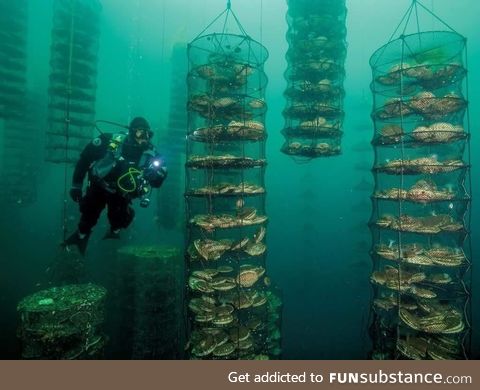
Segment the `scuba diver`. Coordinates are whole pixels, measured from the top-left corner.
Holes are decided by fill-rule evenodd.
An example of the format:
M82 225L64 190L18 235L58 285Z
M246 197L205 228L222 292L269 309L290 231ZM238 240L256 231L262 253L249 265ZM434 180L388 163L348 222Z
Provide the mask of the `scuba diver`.
M81 153L80 158L75 167L70 195L73 200L79 203L81 216L78 228L62 245L67 248L72 245L77 246L81 254L84 255L91 232L104 208L107 206L110 229L105 235L104 239L114 239L119 238L120 229L128 227L134 218L134 211L131 205L132 199L139 198L141 207L147 207L149 203L149 195L152 188L159 188L167 176L167 171L150 140L153 135L147 120L141 117L135 117L128 127L128 134L122 133L115 134L103 133L88 144ZM83 197L83 181L88 171L88 185Z

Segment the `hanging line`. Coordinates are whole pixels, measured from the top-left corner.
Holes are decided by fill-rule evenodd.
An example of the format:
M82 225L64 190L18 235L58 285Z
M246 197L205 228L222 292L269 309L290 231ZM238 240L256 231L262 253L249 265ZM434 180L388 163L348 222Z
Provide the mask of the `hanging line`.
M410 12L410 14L404 28L403 33L404 35L408 26L413 8L415 9L417 27L417 31L420 32L419 14L418 7L419 6L422 8L429 14L437 20L446 27L453 32L458 34L458 32L454 29L442 19L428 8L422 4L419 0L412 0L412 4L409 8Z
M398 199L398 213L399 229L397 233L398 247L398 268L397 281L398 285L397 294L397 317L400 318L400 313L402 302L402 297L401 286L404 257L403 250L404 243L403 236L402 217L404 214L404 201L401 195L401 191L404 191L405 183L405 173L404 169L405 163L405 140L404 136L401 136L400 141L400 147L402 166L400 174L400 182L399 189L397 193ZM405 128L404 116L402 108L403 104L403 99L400 102L400 128ZM396 329L396 345L398 346L400 339L400 321L398 321ZM401 60L403 65L405 54L405 40L402 40L402 47ZM404 76L403 72L400 72L400 88L403 92L404 86ZM397 348L395 357L397 360L398 354L398 350Z
M470 275L469 280L469 293L468 297L471 303L473 300L473 285L472 281L473 269L473 250L471 233L472 213L472 185L471 162L471 127L470 108L467 106L467 124L468 130L467 147L469 172L468 173L469 198L468 209L468 235L467 242L470 259L468 259L469 265L469 271ZM473 327L473 320L472 311L470 307L469 317L465 316L465 317L470 328L469 337L469 350L471 350L473 333L472 331ZM465 68L469 70L468 57L468 49L466 39L464 37L465 47ZM466 78L466 93L467 103L469 100L469 87L468 72Z
M410 22L411 17L414 10L415 9L417 29L417 32L420 33L420 27L418 5L451 31L458 34L458 32L454 29L442 19L425 6L418 0L412 0L412 2L403 16L401 20L390 37L387 43L383 48L381 53L374 64L374 67L383 55L389 43L390 43L394 40L396 35L400 28L404 25L401 36L404 36Z
M260 44L263 48L263 0L260 0ZM264 60L263 55L263 50L262 49L261 54L262 52L260 60L263 64Z
M416 16L417 32L419 35L420 31L419 16L417 2L415 2L415 12Z
M194 41L204 34L204 32L208 30L215 22L223 16L223 14L227 13L229 11L226 9L214 19L211 23L207 25L207 27L198 34L193 40Z
M416 1L414 2L415 6L415 10L416 22L417 32L419 44L420 48L422 45L422 40L420 32L419 14L418 9L417 3ZM404 43L407 44L406 40L403 40ZM412 54L414 53L412 52L411 52Z
M162 43L161 48L162 62L162 66L164 65L165 61L165 48L166 36L165 32L166 16L166 2L163 3L163 7L162 26Z
M413 0L412 4L409 9L409 13L402 32L401 36L402 38L405 34L407 29L410 22L411 17L414 9L416 5L416 0Z
M410 18L411 10L412 12L413 3L412 3L407 10L400 21L391 35L388 40L387 44L385 44L381 50L381 52L378 56L375 63L372 65L375 67L380 59L382 58L385 51L390 43L392 42L398 31L404 22L407 17ZM407 23L408 25L408 21L407 19Z
M193 40L194 41L200 37L214 24L225 14L225 19L223 25L222 32L220 33L224 34L227 26L228 19L230 15L231 14L235 21L240 31L244 36L249 37L249 36L237 17L236 15L231 8L231 0L227 0L227 8L223 11L199 33Z
M236 22L239 28L243 35L248 37L248 35L246 31L243 27L236 15L233 11L230 11Z
M112 121L106 120L96 120L95 123L95 127L97 131L101 134L104 134L104 132L99 128L98 123L103 123L111 125L125 129L129 130L130 128L128 125L124 125L124 124Z
M227 11L225 19L223 25L221 32L221 34L224 34L226 30L229 13L232 11L228 8L227 7Z
M429 9L422 4L419 0L412 0L416 3L421 7L428 13L453 32L458 34L459 33L442 19L434 13Z
M388 44L389 43L393 40L396 35L397 31L399 30L401 26L404 22L407 17L406 25L407 24L411 14L413 6L413 3L412 3L407 10L403 16L401 20L396 27L394 31L391 35L387 43Z
M162 18L162 27L161 50L161 64L160 71L161 69L161 74L165 74L165 69L167 66L171 76L171 71L172 61L170 61L170 69L168 68L166 56L166 19L167 21L166 15L167 9L166 3L164 0L162 10L163 15ZM167 90L168 86L166 79L162 78L162 82L165 86L165 90ZM159 129L159 133L158 135L159 137L162 133L166 135L167 132L163 129ZM173 52L174 49L171 43L169 47L169 52ZM161 138L158 137L156 142L158 146ZM171 91L168 92L171 93Z
M135 99L132 91L135 84L135 69L138 73L138 60L140 41L140 24L139 20L140 18L140 14L139 9L141 8L140 4L140 0L136 0L134 6L135 9L131 18L132 28L132 32L130 35L129 49L128 56L128 75L127 80L128 88L127 103L128 119L130 120L133 115L133 106ZM100 131L96 125L96 129Z
M75 3L73 0L70 3L71 21L70 25L68 69L66 90L67 88L67 96L65 116L65 132L64 177L64 194L63 198L62 225L63 240L65 241L67 236L67 201L68 163L68 159L69 155L68 150L69 138L70 116L70 111L72 88L72 72L73 50L74 39L75 17L74 7Z

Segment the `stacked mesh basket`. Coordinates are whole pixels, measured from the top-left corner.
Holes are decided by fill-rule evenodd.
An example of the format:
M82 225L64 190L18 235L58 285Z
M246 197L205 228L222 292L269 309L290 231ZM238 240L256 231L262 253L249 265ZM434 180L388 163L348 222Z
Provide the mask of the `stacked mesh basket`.
M2 168L0 176L2 183L0 190L0 200L8 204L15 204L19 206L32 204L36 199L37 193L35 176L38 171L38 163L41 158L40 153L37 148L38 142L38 124L39 116L35 114L35 103L26 103L26 107L32 107L23 118L12 118L4 121L3 139Z
M288 66L285 76L288 84L284 94L288 102L283 112L286 123L282 132L286 139L281 151L289 155L307 158L338 155L341 151L344 87L344 64L346 53L346 9L344 0L313 1L309 0L288 0L287 22L289 26L287 36L289 47L286 55Z
M92 137L94 128L98 47L99 40L100 8L99 0L55 0L51 50L47 142L46 160L52 162L69 162L76 161L79 153Z
M265 213L265 142L267 135L265 127L266 104L263 98L267 81L263 66L268 54L263 46L245 35L221 34L202 35L189 44L188 105L189 116L188 121L186 173L187 227L188 331L190 357L194 359L250 359L268 356L268 305L265 240L267 217Z
M22 358L29 359L98 359L102 358L106 340L102 330L104 319L104 309L106 290L102 287L91 284L79 284L52 288L40 291L25 298L16 306L20 316L20 322L18 333L22 346Z
M373 212L370 222L374 245L372 252L374 267L371 279L374 289L372 336L374 349L372 357L376 359L462 359L468 357L471 333L470 324L470 263L471 259L469 229L469 130L467 113L465 39L456 33L447 31L433 31L401 36L376 51L372 57L374 108L372 114L375 126L373 145L375 150Z
M0 0L0 119L13 118L21 118L24 113L25 94L26 86L26 67L27 57L26 53L28 4L26 0L12 1Z
M160 146L162 154L165 158L169 173L169 179L165 183L161 191L158 191L158 224L167 229L173 229L178 227L178 220L184 216L182 199L181 192L182 194L184 172L183 168L185 148L185 130L187 127L187 114L185 110L187 98L187 92L185 82L187 76L186 43L174 45L171 61L172 71L171 73L170 106L167 135Z
M158 246L128 246L119 249L115 281L116 286L112 294L113 311L112 315L115 319L112 324L114 328L112 336L112 345L114 356L129 359L177 359L182 357L182 303L181 290L182 271L181 253L177 248Z
M3 184L0 190L0 200L8 204L24 205L32 203L36 197L35 181L31 179L35 173L38 154L35 148L38 135L34 121L39 119L34 115L37 111L34 105L28 106L26 73L27 59L27 31L28 15L27 2L23 0L16 2L0 1L0 120L3 120L2 161L0 178Z

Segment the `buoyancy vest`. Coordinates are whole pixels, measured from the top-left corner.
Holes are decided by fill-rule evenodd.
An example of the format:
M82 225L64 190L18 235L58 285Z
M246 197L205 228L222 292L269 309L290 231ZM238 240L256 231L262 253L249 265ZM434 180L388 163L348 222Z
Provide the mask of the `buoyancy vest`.
M153 150L149 149L143 151L138 159L133 156L125 156L124 150L126 139L129 135L122 133L117 134L113 134L107 145L107 150L103 157L93 163L90 169L90 180L95 182L103 187L110 192L124 192L117 186L117 179L128 172L131 168L139 171L143 171L149 161L155 154Z

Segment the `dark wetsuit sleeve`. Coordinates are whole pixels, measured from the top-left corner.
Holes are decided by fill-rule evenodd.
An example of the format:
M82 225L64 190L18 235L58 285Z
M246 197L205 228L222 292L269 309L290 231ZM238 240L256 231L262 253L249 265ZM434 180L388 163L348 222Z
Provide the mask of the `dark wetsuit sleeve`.
M81 188L83 184L84 179L90 167L93 162L98 160L104 156L106 152L108 143L110 138L106 135L102 134L100 137L94 140L87 144L81 153L80 158L76 165L74 170L72 183L73 187Z

